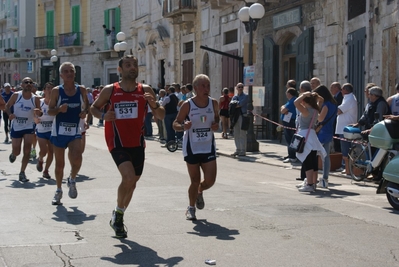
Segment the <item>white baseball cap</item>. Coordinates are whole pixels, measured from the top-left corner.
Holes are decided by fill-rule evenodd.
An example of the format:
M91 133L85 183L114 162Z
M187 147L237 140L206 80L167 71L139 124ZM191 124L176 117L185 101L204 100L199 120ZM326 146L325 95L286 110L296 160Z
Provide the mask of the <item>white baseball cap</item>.
M8 83L6 83L5 82L4 87L10 87L12 86Z

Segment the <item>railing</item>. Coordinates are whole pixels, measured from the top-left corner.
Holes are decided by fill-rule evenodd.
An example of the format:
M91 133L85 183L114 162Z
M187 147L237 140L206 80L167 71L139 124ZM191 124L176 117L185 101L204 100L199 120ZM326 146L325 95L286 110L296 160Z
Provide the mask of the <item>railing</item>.
M179 13L181 11L192 11L198 8L195 0L164 0L163 5L163 16L166 16Z
M58 38L58 46L60 47L79 46L83 46L83 32L72 32L68 33L60 34Z
M41 37L34 37L34 48L35 50L48 49L52 49L56 48L56 36L45 36Z

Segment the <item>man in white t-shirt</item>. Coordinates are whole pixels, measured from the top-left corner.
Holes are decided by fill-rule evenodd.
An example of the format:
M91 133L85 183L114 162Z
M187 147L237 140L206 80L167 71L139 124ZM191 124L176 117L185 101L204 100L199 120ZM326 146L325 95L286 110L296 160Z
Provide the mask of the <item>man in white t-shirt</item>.
M338 106L338 110L337 115L338 113L336 128L335 133L342 137L343 137L343 130L345 126L356 123L358 119L358 109L357 100L353 93L353 86L349 83L347 83L342 86L343 101L342 104ZM346 141L341 141L341 150L343 159L345 164L345 168L342 172L348 175L350 174L349 170L348 157L349 148L351 143Z

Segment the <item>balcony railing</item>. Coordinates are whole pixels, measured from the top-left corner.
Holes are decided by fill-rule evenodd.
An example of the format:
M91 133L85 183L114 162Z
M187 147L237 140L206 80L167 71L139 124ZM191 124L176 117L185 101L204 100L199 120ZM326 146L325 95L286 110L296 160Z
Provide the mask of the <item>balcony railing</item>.
M164 0L163 3L163 16L166 17L172 17L181 15L185 13L192 13L196 12L197 6L196 0Z
M79 46L83 46L83 32L72 32L68 33L60 34L58 38L58 46L61 47Z
M13 16L9 16L11 17L7 17L7 29L13 30L17 30L18 28L18 21L17 17Z
M45 36L41 37L35 37L34 40L34 48L35 50L52 49L56 48L56 36Z

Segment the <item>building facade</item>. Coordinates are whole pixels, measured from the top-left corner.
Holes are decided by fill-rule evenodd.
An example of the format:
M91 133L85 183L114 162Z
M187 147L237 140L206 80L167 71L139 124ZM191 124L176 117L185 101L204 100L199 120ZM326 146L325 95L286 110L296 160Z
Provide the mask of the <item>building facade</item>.
M7 82L14 86L18 85L23 77L30 77L34 78L35 69L34 63L36 60L36 56L33 47L33 39L35 35L35 14L29 13L29 10L33 10L36 2L27 0L1 0L0 3L0 84L2 85Z

